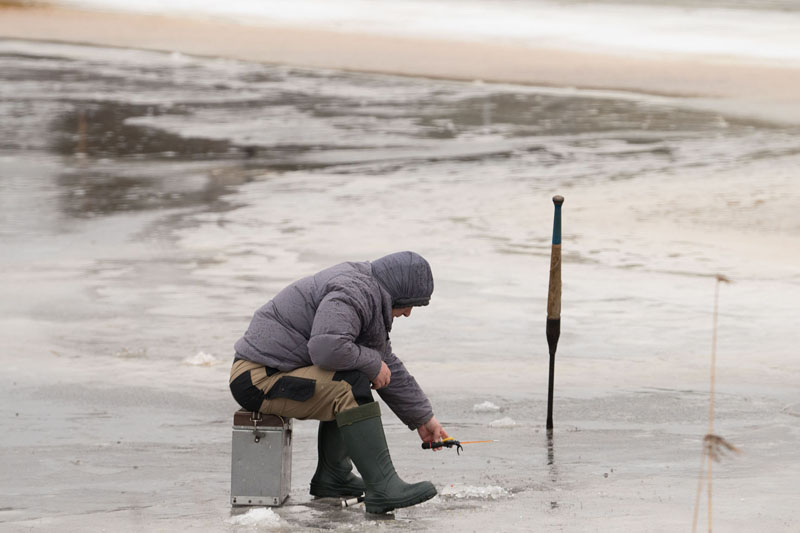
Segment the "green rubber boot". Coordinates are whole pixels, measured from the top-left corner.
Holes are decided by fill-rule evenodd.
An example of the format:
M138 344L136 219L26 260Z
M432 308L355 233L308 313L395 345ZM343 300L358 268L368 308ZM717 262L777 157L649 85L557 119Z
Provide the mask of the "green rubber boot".
M353 465L348 455L336 421L320 422L318 432L318 465L310 485L310 493L317 497L330 497L359 496L364 493L365 487L363 480L352 473Z
M403 482L395 471L389 452L381 420L379 404L375 401L339 413L336 418L345 446L363 479L366 486L365 503L367 513L384 513L397 508L407 507L426 501L435 496L437 492L433 484L427 481L410 484Z

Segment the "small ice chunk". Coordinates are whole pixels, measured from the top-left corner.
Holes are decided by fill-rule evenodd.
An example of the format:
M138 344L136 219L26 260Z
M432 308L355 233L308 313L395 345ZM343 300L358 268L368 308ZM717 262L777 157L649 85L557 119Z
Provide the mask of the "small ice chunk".
M271 527L276 527L280 526L280 518L272 509L264 507L265 508L258 508L250 509L247 513L231 517L228 521L229 524L244 526Z
M489 427L496 428L509 428L514 427L517 425L516 421L509 417L506 417L493 421L489 423Z
M477 413L483 413L496 412L500 411L500 407L489 401L485 401L478 404L473 405L473 411Z
M182 362L187 365L198 366L212 366L219 363L220 361L212 355L202 351L199 351L196 355L187 357Z
M116 357L125 358L142 358L146 357L147 353L147 348L142 348L130 350L127 348L123 348L114 354Z
M786 406L783 410L784 412L790 415L800 417L800 403L795 403L797 404L793 404Z
M452 484L441 490L440 495L444 498L471 499L496 499L509 495L508 491L499 486L476 487L467 485Z

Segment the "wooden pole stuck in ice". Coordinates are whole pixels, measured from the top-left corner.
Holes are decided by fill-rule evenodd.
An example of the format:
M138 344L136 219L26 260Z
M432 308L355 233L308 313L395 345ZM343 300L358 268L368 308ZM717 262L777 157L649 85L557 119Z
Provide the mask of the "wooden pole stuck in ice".
M549 373L547 419L546 430L553 430L553 401L555 356L560 333L561 291L562 286L561 277L561 207L564 201L563 196L557 195L552 198L555 206L554 215L550 270L547 312L546 334L549 350Z

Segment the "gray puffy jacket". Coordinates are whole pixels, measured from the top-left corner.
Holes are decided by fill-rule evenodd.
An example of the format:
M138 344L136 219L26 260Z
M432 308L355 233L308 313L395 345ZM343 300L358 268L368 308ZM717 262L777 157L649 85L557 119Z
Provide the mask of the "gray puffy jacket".
M413 252L398 252L371 262L350 262L337 265L292 283L256 312L245 335L235 343L235 349L239 357L283 371L312 365L331 370L360 370L372 380L376 377L384 360L391 372L391 384L378 390L381 397L400 419L414 430L433 416L431 404L413 377L392 352L389 334L392 324L391 308L427 304L433 290L433 280L429 264L424 258Z

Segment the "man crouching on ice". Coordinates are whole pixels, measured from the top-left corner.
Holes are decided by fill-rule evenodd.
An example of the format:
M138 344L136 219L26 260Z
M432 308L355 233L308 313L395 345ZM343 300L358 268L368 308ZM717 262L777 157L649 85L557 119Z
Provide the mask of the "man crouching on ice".
M429 263L417 253L397 252L372 262L346 262L290 284L256 312L246 333L235 344L236 353L230 377L230 386L234 399L247 410L295 418L320 420L318 435L318 465L310 485L310 494L319 497L365 496L366 512L381 513L423 502L435 496L436 488L429 481L407 484L399 478L391 461L380 416L379 404L373 400L370 388L374 388L396 415L426 442L436 442L449 437L434 416L429 400L403 364L392 352L389 335L394 318L411 314L412 307L428 305L433 289L433 279ZM352 462L356 466L363 480L352 473Z

